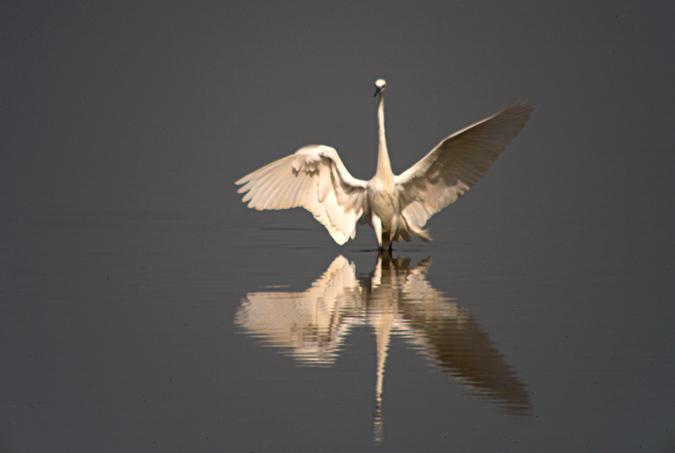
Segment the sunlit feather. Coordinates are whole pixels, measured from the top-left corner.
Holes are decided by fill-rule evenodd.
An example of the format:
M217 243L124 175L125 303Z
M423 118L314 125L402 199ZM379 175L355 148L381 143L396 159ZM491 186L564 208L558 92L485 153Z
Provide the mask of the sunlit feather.
M379 103L378 110L379 136L378 161L376 175L369 182L354 178L345 167L335 149L324 145L307 145L292 155L284 157L245 176L236 182L248 207L258 210L273 210L302 207L310 211L319 222L326 227L333 239L340 245L355 237L355 225L360 220L373 226L380 249L390 248L393 241L410 240L411 234L427 241L431 239L424 227L429 219L463 194L482 176L524 125L533 109L529 103L513 104L500 112L453 134L442 141L416 164L398 176L394 175L391 169L386 142L384 124L384 94L386 83L382 78L375 82Z

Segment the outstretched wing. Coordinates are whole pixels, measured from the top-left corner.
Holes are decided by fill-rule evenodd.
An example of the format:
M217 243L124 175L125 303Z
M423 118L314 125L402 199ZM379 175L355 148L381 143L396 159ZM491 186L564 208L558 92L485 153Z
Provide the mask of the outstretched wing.
M429 218L453 202L473 185L488 169L493 162L524 125L533 109L531 104L524 103L512 105L500 112L451 135L445 139L417 163L403 173L395 177L395 183L399 191L403 215L411 228L421 230Z
M258 210L275 210L302 207L311 212L318 221L326 227L335 241L341 245L351 238L355 237L356 223L364 212L366 200L365 194L366 182L352 177L342 162L334 148L323 145L310 145L299 149L296 153L278 160L239 179L235 184L243 186L238 189L238 193L245 193L243 201L248 203L248 207Z

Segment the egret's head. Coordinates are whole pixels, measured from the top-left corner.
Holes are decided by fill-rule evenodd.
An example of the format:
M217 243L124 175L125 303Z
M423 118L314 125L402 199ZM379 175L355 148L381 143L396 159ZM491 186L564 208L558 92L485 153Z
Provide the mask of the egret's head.
M381 93L385 90L386 85L386 81L383 79L377 79L375 82L375 86L376 90L374 96L374 97Z

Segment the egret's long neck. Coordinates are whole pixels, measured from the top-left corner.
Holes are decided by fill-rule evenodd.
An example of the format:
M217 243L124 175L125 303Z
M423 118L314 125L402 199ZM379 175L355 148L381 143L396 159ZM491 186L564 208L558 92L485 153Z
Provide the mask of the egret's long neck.
M393 182L393 174L388 153L385 134L384 115L384 96L382 92L379 96L378 118L379 128L379 138L378 157L376 175L378 177L384 182Z

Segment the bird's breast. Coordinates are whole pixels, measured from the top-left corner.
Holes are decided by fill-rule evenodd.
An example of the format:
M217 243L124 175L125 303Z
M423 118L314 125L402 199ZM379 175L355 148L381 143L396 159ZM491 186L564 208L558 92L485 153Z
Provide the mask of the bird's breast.
M396 194L392 187L383 187L382 184L376 183L368 186L368 199L371 211L380 218L385 225L389 223L393 217L397 214L397 209L398 203Z

